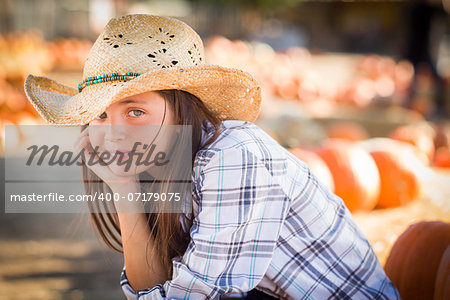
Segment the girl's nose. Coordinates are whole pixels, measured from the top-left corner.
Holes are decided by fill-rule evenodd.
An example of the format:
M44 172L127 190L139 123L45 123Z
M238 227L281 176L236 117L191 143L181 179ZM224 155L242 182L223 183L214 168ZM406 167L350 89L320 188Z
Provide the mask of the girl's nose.
M106 128L105 139L111 142L114 142L125 139L126 135L126 125L121 124L117 124L113 125L114 124L108 124L110 125L106 125L107 129Z

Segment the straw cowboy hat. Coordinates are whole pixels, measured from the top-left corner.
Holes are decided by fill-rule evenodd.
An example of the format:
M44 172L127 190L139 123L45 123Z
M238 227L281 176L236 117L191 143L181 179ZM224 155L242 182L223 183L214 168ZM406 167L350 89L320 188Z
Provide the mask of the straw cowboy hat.
M187 91L202 100L208 108L217 113L222 120L229 119L243 120L253 122L259 114L261 99L261 90L256 80L249 74L241 70L206 64L202 40L196 32L182 21L167 17L136 14L111 19L93 45L85 62L82 79L76 89L61 84L49 78L29 75L24 84L27 97L39 113L48 123L62 126L67 125L84 125L101 115L111 103L129 96L155 90L176 89Z

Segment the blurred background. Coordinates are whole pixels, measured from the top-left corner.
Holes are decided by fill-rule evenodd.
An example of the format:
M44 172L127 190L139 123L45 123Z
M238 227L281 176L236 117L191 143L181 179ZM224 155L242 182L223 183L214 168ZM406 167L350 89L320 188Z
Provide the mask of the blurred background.
M179 18L195 29L203 39L208 63L240 68L250 72L262 85L263 101L261 113L256 123L287 149L310 166L313 173L344 201L368 239L384 268L390 270L388 256L401 235L407 233L411 225L433 221L443 225L442 229L427 229L431 240L433 230L442 230L439 247L428 239L422 251L433 251L433 257L449 256L450 229L450 0L388 1L216 0L0 0L0 123L2 163L5 143L19 143L24 134L17 127L14 138L4 141L4 129L6 125L44 124L24 95L23 84L27 74L47 76L74 88L82 79L83 65L91 46L110 18L131 13L157 14ZM0 221L0 299L124 299L118 282L123 262L121 255L110 250L95 236L87 215L59 214L5 214L3 208ZM430 278L438 278L439 260L427 271ZM401 264L397 254L395 262ZM388 273L392 280L396 274Z

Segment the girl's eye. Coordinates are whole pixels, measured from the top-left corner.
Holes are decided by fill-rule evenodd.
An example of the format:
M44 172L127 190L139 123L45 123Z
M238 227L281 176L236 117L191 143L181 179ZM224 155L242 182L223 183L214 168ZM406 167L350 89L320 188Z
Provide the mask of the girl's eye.
M136 109L132 109L134 110L130 110L129 115L133 117L138 117L144 114L144 111Z
M95 119L102 119L106 118L106 114L104 111L100 116Z

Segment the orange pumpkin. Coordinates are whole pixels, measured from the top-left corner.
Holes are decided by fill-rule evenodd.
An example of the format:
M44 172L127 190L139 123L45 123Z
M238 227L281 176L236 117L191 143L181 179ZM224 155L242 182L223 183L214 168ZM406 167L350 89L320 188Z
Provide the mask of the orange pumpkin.
M407 162L401 158L402 153L387 150L385 151L376 151L370 153L372 157L377 165L380 175L381 182L380 191L377 204L378 206L387 208L400 206L416 199L420 192L419 181L413 170L410 169Z
M377 165L381 181L380 192L377 203L378 206L387 208L400 206L410 202L417 198L420 193L420 184L417 172L416 164L421 162L416 158L414 153L410 148L414 148L408 144L385 138L374 138L359 143L359 145L369 152Z
M401 234L393 246L387 260L384 268L387 275L397 288L402 299L430 299L435 292L436 280L441 260L445 251L450 244L450 223L438 221L430 221L428 222L420 222L409 226L405 232Z
M396 140L406 142L411 144L415 146L427 155L428 159L432 159L434 155L435 148L434 147L434 133L430 132L431 129L425 127L424 125L420 126L408 125L410 126L402 126L398 127L390 133L389 137Z
M313 174L326 186L334 193L334 184L332 175L326 164L323 159L314 152L298 148L287 149L298 158L307 164Z
M375 162L368 152L354 143L342 140L332 140L330 139L319 148L316 152L326 163L332 174L335 188L335 193L342 198L347 207L350 211L363 210L371 210L376 206L380 189L380 176Z
M297 98L297 94L298 88L297 84L292 80L291 80L284 82L278 86L278 93L282 98L287 99L293 99Z
M434 166L442 168L450 168L450 147L448 146L442 146L436 150L434 158Z

